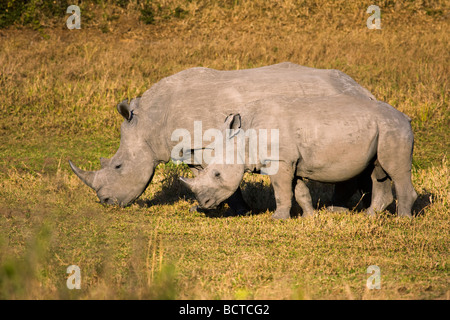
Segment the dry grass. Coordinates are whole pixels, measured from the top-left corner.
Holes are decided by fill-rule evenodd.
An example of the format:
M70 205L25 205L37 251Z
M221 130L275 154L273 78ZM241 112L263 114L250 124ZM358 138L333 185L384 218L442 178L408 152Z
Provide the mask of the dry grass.
M0 298L10 299L63 298L266 299L449 299L449 162L449 61L448 8L445 1L379 2L382 12L382 30L368 30L365 25L369 1L323 3L319 1L175 1L164 1L152 26L140 22L136 5L131 3L127 10L111 6L84 8L85 20L81 30L66 30L63 21L43 24L51 27L36 30L13 28L0 31L0 197ZM205 66L220 69L241 69L288 61L312 67L341 69L367 88L380 100L387 101L411 117L416 139L413 178L419 197L414 209L419 215L413 220L400 219L385 211L372 220L360 212L331 213L324 210L314 219L296 219L275 223L269 219L273 201L268 181L258 176L247 175L243 184L244 194L258 214L237 218L224 218L221 211L209 215L188 212L195 201L172 177L185 169L161 165L152 184L138 202L125 209L101 206L93 193L70 172L66 162L69 157L84 167L98 168L98 157L110 157L118 148L120 119L114 107L118 101L139 95L163 77L192 66ZM70 291L65 287L66 269L71 263L81 267L83 289ZM373 263L381 268L382 290L366 290L367 267ZM321 206L329 201L331 187L313 184L313 201ZM169 15L178 6L189 12L182 19Z
M249 217L225 218L188 212L194 201L190 196L147 207L146 201L155 202L154 195L159 194L164 187L163 183L153 183L144 195L143 200L127 208L103 207L96 202L96 197L70 173L59 170L56 176L40 177L12 172L2 183L1 230L5 230L1 252L0 289L3 298L58 298L109 299L121 298L226 299L419 299L448 298L448 233L450 226L448 214L449 200L448 165L415 171L415 183L422 199L413 208L421 213L413 220L397 218L389 213L381 213L377 218L370 218L359 212L331 213L322 209L314 219L294 219L290 221L273 223L269 210ZM72 292L65 287L65 269L72 264L80 266L82 274L82 290ZM368 276L365 272L369 265L380 266L382 274L382 290L366 290L365 285ZM260 177L246 176L244 194L247 198L257 191L263 199L272 191L268 188L255 188L254 183L268 183ZM320 197L326 189L313 188L314 198ZM271 205L269 200L260 203L260 208Z

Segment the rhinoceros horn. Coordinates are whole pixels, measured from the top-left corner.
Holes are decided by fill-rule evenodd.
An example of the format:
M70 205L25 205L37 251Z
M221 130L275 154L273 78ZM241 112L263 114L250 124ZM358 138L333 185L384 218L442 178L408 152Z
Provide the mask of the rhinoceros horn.
M189 189L192 189L193 185L193 180L192 178L180 177L179 176L179 180L185 184Z
M85 171L80 169L76 166L69 160L69 163L71 168L78 177L88 186L95 190L93 183L96 173L95 171Z

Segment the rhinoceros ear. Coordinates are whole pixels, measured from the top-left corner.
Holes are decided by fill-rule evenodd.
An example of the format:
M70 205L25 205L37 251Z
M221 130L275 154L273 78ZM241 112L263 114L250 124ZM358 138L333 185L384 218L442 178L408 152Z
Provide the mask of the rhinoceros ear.
M238 134L240 130L241 126L241 118L240 114L230 114L226 119L224 124L228 139L229 138L231 138Z
M240 114L231 114L225 119L225 123L226 129L237 130L241 128L241 118Z
M128 121L130 121L132 117L132 111L129 104L128 103L128 98L117 105L117 109L120 114Z

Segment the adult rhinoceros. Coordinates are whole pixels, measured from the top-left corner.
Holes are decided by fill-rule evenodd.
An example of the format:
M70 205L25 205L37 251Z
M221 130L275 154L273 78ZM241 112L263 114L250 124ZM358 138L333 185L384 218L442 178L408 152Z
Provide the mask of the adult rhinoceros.
M391 179L394 183L398 202L398 216L411 216L411 209L417 195L411 182L411 170L413 143L413 135L409 118L402 113L386 103L341 94L332 97L308 98L282 97L270 97L249 103L241 115L237 114L228 116L225 121L223 145L233 145L235 137L240 137L241 141L237 159L234 159L235 148L229 148L232 153L222 152L194 179L181 178L193 191L203 208L213 208L226 199L238 188L245 171L254 172L266 171L273 185L277 206L272 218L279 219L289 218L294 190L296 200L303 210L303 215L310 215L314 212L309 191L302 179L306 178L320 182L333 183L347 181L363 172L368 166L373 166L372 179L373 186L371 206L366 210L369 215L385 209L392 201ZM253 140L270 144L271 154L259 152L263 145L251 144L252 133L256 139L259 133L260 138ZM277 139L261 139L261 135L266 136L268 130L273 131Z
M189 69L163 79L154 85L139 98L134 99L129 103L125 100L116 107L125 120L121 126L121 139L119 149L111 159L100 158L101 169L97 171L83 171L69 161L71 168L84 183L95 190L102 203L125 206L140 196L152 180L155 168L160 163L165 163L171 160L171 152L178 142L171 139L174 130L182 128L194 133L194 121L201 121L203 131L212 128L220 128L226 115L243 112L250 102L273 96L281 96L289 98L312 98L329 97L341 94L367 100L375 100L373 95L347 75L337 70L328 70L309 68L290 63L282 63L271 66L237 71L220 71L201 67ZM229 205L237 212L248 211L238 188ZM189 166L194 170L204 168L205 164ZM204 148L211 142L205 141L198 148ZM348 195L347 188L343 188L341 193Z

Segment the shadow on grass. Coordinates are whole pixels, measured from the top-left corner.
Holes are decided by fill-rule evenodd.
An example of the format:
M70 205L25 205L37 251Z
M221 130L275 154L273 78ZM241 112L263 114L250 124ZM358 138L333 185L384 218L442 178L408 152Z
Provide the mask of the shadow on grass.
M427 207L429 207L433 202L432 198L433 199L437 198L436 197L433 193L429 192L419 193L411 211L413 217L423 216ZM392 188L393 196L394 196L394 200L385 210L385 212L387 212L392 215L395 216L397 215L397 199L395 189L396 188Z
M148 207L156 205L173 205L181 199L191 200L195 200L194 194L185 186L179 181L178 177L172 177L169 179L163 181L161 190L157 191L151 199L140 199L135 202L142 207Z
M181 199L196 201L195 196L179 179L180 176L185 175L184 171L175 170L165 176L160 190L150 199L141 199L136 202L142 207L148 207L156 205L173 205ZM252 210L244 215L257 215L265 213L268 211L275 211L276 207L274 192L271 184L262 179L257 179L253 181L243 181L240 186L244 200ZM313 207L318 210L333 206L332 199L335 185L310 181L305 182L310 190ZM413 216L418 216L423 215L426 208L431 205L434 197L432 193L426 192L419 195L412 209ZM204 213L206 217L213 218L221 218L235 216L226 203L222 203L218 208L209 210L192 207L191 209ZM364 204L363 197L370 197L370 194L363 194L356 192L349 201L347 212L355 213L364 212L367 208ZM302 209L293 198L291 213L291 217L298 217L302 215ZM395 188L392 189L395 200L384 210L392 215L397 215Z
M425 214L425 209L430 206L433 202L433 200L431 200L436 198L434 194L430 192L424 192L426 193L419 194L417 199L414 204L412 209L414 217L415 216L421 216Z

